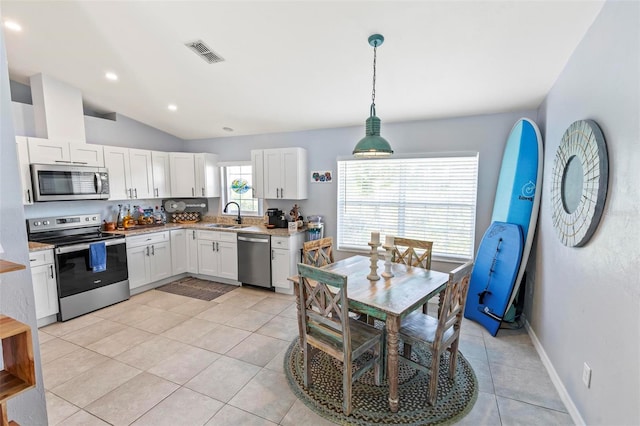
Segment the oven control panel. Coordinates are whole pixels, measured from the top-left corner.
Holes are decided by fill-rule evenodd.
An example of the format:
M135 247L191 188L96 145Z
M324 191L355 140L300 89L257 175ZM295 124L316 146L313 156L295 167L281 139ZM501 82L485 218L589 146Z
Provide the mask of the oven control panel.
M27 224L28 232L33 233L56 230L73 228L94 227L101 225L101 218L100 214L91 214L87 215L78 215L59 217L52 217L28 219Z

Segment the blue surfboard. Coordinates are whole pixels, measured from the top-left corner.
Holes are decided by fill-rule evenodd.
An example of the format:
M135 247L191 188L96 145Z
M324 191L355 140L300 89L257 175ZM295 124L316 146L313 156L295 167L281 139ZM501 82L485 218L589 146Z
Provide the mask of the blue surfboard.
M492 222L500 222L513 224L519 226L523 237L523 246L521 255L514 266L518 270L511 283L504 282L505 290L500 292L501 297L505 297L504 310L500 311L497 303L492 308L495 322L505 319L511 320L511 315L515 310L509 308L513 303L525 270L532 244L537 221L541 193L540 189L542 178L543 154L542 139L538 128L534 122L525 118L520 118L514 125L507 139L500 172L492 216ZM485 248L481 243L476 258L481 258L485 256L484 250L489 250L491 256L495 250L491 247ZM473 300L469 297L467 303Z
M498 330L508 303L512 288L519 269L523 248L523 235L520 225L501 222L493 222L484 235L477 254L471 276L464 316L481 324L495 337Z

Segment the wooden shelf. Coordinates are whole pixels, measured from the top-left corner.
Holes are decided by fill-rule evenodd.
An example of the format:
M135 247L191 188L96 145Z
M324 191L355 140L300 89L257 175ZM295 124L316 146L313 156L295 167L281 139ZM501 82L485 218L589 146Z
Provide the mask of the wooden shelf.
M15 271L26 269L26 266L21 264L12 262L0 259L0 274Z
M33 348L31 332L31 328L27 325L5 315L0 315L0 339L2 342L2 351L4 370L0 371L0 424L4 425L8 424L7 420L6 401L10 398L15 396L27 390L35 387L36 381L33 353Z

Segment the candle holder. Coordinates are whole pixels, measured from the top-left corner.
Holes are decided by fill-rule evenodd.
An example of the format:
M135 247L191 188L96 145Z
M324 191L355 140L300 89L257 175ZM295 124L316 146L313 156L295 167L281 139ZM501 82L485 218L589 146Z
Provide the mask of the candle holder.
M370 256L371 266L371 271L367 278L372 281L380 280L380 276L377 275L377 269L378 255L377 248L381 245L379 242L373 243L375 242L369 242L368 244L371 248Z
M394 275L391 271L391 267L392 263L391 261L392 253L393 246L390 246L385 244L383 247L384 248L386 252L385 259L385 271L380 275L386 279L388 279L394 277Z

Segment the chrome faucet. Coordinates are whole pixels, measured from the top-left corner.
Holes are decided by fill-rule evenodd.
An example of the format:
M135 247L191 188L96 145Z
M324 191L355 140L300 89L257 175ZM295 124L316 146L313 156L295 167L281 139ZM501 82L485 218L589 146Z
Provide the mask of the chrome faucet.
M223 210L224 213L227 213L228 207L230 204L234 204L237 206L238 210L238 215L236 219L236 221L239 225L240 224L242 223L242 219L240 213L240 207L238 203L234 202L228 202L225 206Z

